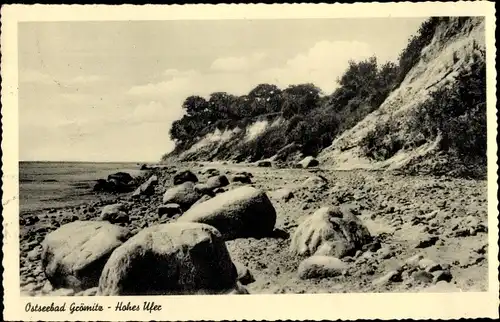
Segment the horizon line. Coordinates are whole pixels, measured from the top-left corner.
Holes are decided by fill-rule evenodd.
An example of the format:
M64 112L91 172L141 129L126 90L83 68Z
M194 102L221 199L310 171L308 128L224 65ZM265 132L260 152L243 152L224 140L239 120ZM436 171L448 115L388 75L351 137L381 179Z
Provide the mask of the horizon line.
M130 160L126 161L122 160L114 161L116 160L110 161L89 160L18 160L19 163L24 162L35 162L46 163L50 162L67 163L135 163L139 164L142 163L159 163L159 161L132 161Z

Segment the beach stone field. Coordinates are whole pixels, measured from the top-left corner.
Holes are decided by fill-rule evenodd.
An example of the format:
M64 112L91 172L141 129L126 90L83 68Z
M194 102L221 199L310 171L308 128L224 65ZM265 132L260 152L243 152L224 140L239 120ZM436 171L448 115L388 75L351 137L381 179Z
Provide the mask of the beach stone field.
M487 181L425 176L405 176L385 171L335 171L324 169L314 160L308 160L295 167L280 167L270 164L183 163L151 167L131 191L111 194L97 190L95 200L76 206L20 213L20 283L22 296L229 294L338 293L357 292L439 292L486 291L488 286L488 244Z

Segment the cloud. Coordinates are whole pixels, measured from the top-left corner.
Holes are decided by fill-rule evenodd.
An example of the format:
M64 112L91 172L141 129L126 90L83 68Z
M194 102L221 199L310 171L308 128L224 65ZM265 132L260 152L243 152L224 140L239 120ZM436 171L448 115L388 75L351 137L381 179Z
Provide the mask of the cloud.
M75 77L66 81L67 83L72 84L82 84L98 82L106 81L107 79L107 77L99 75L81 75L76 77Z
M219 58L214 61L211 66L210 69L221 72L240 72L249 71L254 68L258 67L259 63L267 56L263 53L255 53L249 56L237 57L229 57Z
M23 128L40 127L38 138L34 138L27 132L23 134L24 155L28 158L32 155L38 155L42 158L56 152L47 148L43 151L37 146L47 146L48 142L58 141L57 150L64 146L64 159L84 155L88 159L132 159L143 158L154 159L173 148L173 143L169 138L169 130L173 121L184 115L181 106L185 98L191 95L200 95L206 97L212 92L223 91L237 95L243 95L260 83L271 83L283 88L291 84L312 82L328 93L336 86L336 79L346 70L349 59L357 60L367 58L373 54L369 46L358 42L332 42L320 41L306 51L295 55L275 67L264 67L265 54L253 54L243 57L228 57L215 59L207 72L193 70L169 69L162 72L160 80L132 86L122 92L97 85L102 78L98 76L79 76L72 79L73 84L80 83L85 84L93 81L96 86L104 91L98 95L80 92L65 94L59 88L55 99L45 100L42 107L32 95L28 96L31 106L44 109L43 125L38 116L25 110L22 121ZM38 73L27 73L25 79L41 82L52 81L49 75ZM104 154L100 154L103 148L123 146L124 149L110 149ZM48 91L41 91L40 95L46 97ZM141 156L136 156L139 149ZM130 149L125 147L138 146ZM97 141L99 148L95 147Z
M108 80L108 78L102 75L79 75L75 77L71 78L63 77L58 77L52 76L39 70L29 69L31 70L26 70L20 71L19 76L19 81L23 83L30 83L40 85L52 85L61 87L72 86L79 86L86 85L93 86L94 83L103 82Z
M169 121L170 122L181 117L182 113L180 109L168 108L160 102L156 101L150 101L150 102L137 105L130 114L125 115L123 119L123 123L153 123L160 122L169 125Z
M53 77L47 74L37 70L21 70L19 73L19 81L23 83L27 83L48 84L55 84L58 82Z
M342 75L348 66L349 60L363 60L375 54L368 44L355 41L339 41L333 42L322 41L318 42L306 52L297 55L286 62L285 66L258 71L258 79L265 79L281 87L286 87L292 84L305 83L311 82L323 89L325 93L329 93L334 90L337 86L336 80Z
M224 91L237 95L241 95L247 92L260 83L272 83L284 88L291 84L295 84L312 82L321 88L327 93L331 92L337 86L336 81L343 73L347 67L350 59L357 60L366 59L374 54L369 45L365 43L353 41L340 41L334 42L320 41L304 53L300 53L286 61L280 66L270 68L258 67L266 55L262 53L257 53L242 57L234 57L218 58L212 62L210 72L206 73L191 70L181 71L174 69L169 69L164 72L165 79L158 82L139 85L133 87L128 90L128 94L137 97L141 97L146 100L156 100L164 103L170 108L180 108L183 100L190 95L196 95L207 96L214 91Z
M145 122L162 121L169 127L173 121L181 117L183 113L181 106L186 97L193 95L199 95L205 97L214 92L223 91L236 95L244 95L260 83L272 83L284 88L292 84L308 83L312 82L324 90L326 95L335 89L337 85L336 81L343 73L347 67L350 59L357 60L366 59L374 54L370 47L365 43L353 41L352 42L340 41L336 42L320 41L306 51L296 55L286 61L280 66L272 68L259 67L266 55L261 53L253 54L243 57L234 57L218 58L212 62L210 72L205 72L190 70L169 69L163 72L163 80L134 86L127 91L128 96L138 102L135 108L127 117L128 122Z
M192 70L180 71L182 70L174 69L168 69L164 71L163 74L166 77L183 77L190 76L196 74L196 71Z

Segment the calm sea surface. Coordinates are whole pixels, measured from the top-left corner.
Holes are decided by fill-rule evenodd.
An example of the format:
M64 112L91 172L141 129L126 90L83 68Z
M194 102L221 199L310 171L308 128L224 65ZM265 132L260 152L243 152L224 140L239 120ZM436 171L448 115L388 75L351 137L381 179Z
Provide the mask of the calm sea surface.
M69 162L19 162L20 191L20 211L24 212L75 205L92 200L96 198L92 190L94 184L97 179L106 179L108 175L120 171L129 172L133 177L141 174L140 166L135 163L91 163Z

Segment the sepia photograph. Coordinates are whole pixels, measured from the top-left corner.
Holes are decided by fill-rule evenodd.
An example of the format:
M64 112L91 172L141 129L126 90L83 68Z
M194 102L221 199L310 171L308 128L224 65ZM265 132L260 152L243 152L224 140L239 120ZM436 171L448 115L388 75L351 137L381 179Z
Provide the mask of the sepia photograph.
M21 310L39 320L42 312L107 311L114 312L162 310L157 299L167 300L168 296L239 295L240 303L259 295L326 294L476 293L492 291L491 268L498 264L496 215L496 164L496 118L486 81L493 67L486 15L428 14L411 16L373 16L207 19L202 15L197 19L28 19L16 22L16 63L15 106L7 107L16 113L13 169L4 160L3 177L15 178L14 192L6 194L5 180L3 206L17 204L8 214L3 211L4 231L16 234L17 295L24 301ZM82 300L105 296L119 299L108 306ZM36 303L41 298L69 297L68 301ZM4 91L9 91L2 80L2 113L5 119ZM2 147L6 159L6 126L4 121ZM137 306L129 299L147 296ZM2 79L6 62L2 57Z

